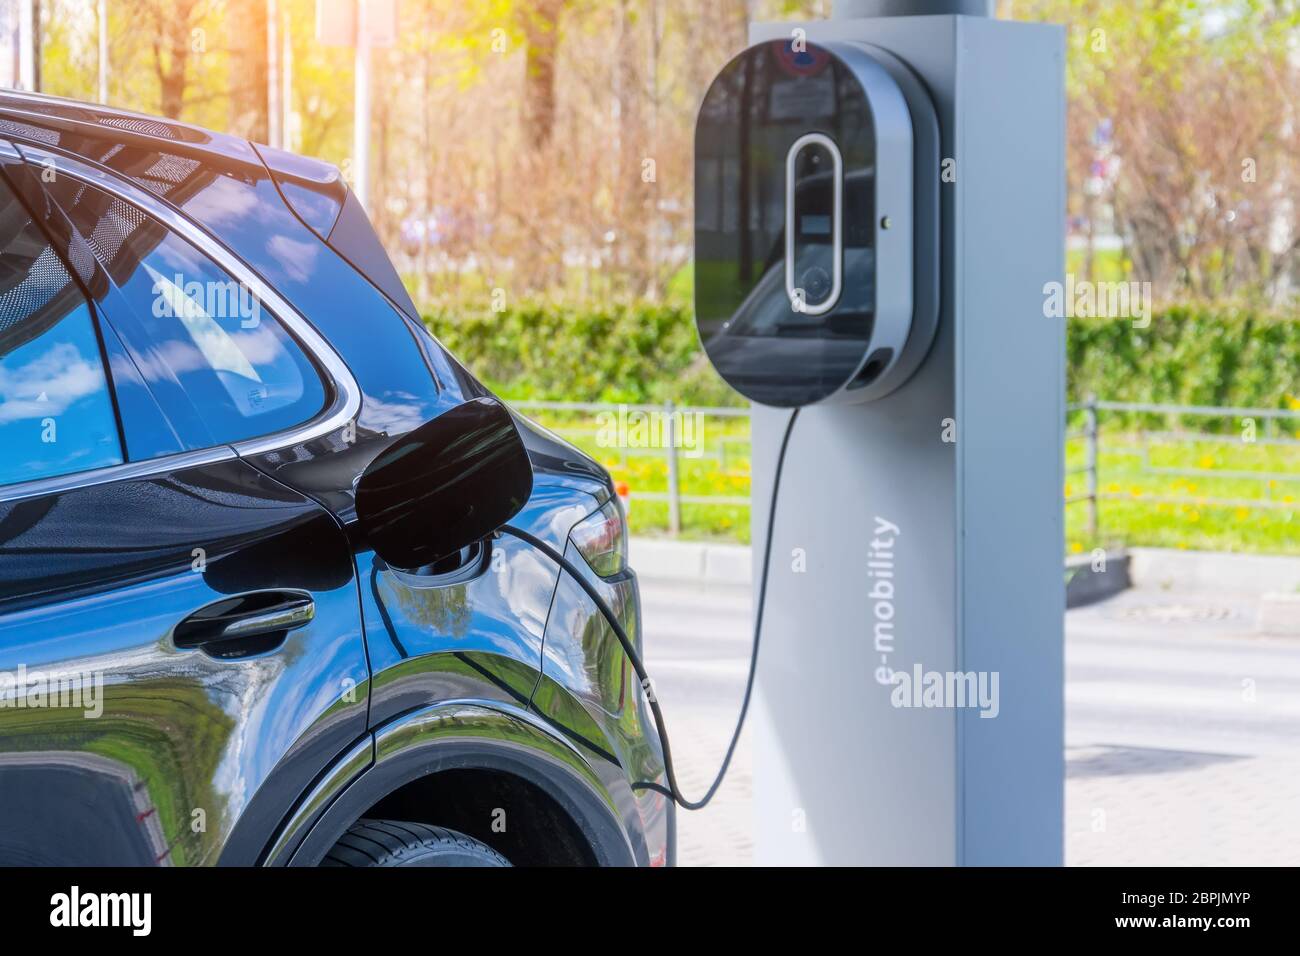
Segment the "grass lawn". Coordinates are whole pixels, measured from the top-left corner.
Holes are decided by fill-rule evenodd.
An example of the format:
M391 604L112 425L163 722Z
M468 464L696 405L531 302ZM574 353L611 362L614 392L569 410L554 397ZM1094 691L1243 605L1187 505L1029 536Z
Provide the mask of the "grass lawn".
M1088 503L1079 501L1066 507L1067 550L1076 554L1096 547L1128 545L1300 555L1300 445L1274 444L1264 437L1249 444L1232 435L1201 436L1108 431L1103 422L1098 487L1104 498L1099 503L1098 534L1089 534ZM591 414L525 410L528 415L581 447L607 467L617 482L626 482L631 492L630 522L633 535L665 535L668 529L667 503L637 499L638 494L667 490L667 461L660 450L602 447L599 424ZM749 419L745 418L705 418L701 456L678 456L681 493L688 496L748 496L750 487ZM749 542L749 509L745 505L681 504L682 539ZM1067 441L1066 467L1071 470L1086 463L1083 439ZM1086 474L1068 475L1063 496L1080 495L1086 490ZM1210 499L1227 499L1231 504L1214 504ZM1252 507L1273 502L1273 508Z
M1300 555L1300 445L1245 443L1230 435L1201 440L1187 440L1171 435L1102 432L1098 490L1104 498L1099 502L1098 533L1095 538L1088 533L1088 503L1078 501L1067 508L1067 544L1076 553L1100 545L1130 545ZM1082 439L1067 442L1067 469L1082 466L1086 457ZM1086 491L1086 474L1080 473L1067 477L1066 496L1078 495Z

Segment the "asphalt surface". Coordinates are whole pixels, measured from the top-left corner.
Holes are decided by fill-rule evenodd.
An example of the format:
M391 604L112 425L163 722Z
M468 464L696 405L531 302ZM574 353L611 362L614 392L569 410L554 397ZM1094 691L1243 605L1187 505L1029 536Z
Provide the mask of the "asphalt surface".
M1254 629L1256 606L1250 595L1136 590L1067 614L1066 861L1072 865L1300 865L1300 639L1259 636ZM750 635L748 588L642 581L647 661L665 709L681 781L691 797L705 790L730 738L747 671ZM704 811L679 814L679 864L684 865L746 864L752 861L752 756L743 736L733 768L714 803Z

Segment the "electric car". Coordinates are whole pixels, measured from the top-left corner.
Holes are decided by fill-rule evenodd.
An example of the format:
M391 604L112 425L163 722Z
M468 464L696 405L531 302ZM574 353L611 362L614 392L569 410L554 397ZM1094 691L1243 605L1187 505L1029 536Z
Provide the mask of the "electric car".
M639 595L626 559L625 517L607 473L586 455L506 409L426 330L356 197L331 165L176 122L38 95L0 93L0 863L73 865L671 865L674 813L661 791L664 759L642 689L614 632L574 575L581 574L639 645ZM506 520L567 558L568 572L535 543L490 528Z

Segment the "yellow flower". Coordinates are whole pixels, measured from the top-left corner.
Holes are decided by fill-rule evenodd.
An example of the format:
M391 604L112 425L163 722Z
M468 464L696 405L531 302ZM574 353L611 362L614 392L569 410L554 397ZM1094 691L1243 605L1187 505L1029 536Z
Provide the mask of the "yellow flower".
M1199 467L1203 469L1212 469L1215 465L1215 459L1209 455L1203 455L1199 462Z
M1076 554L1082 552L1084 549L1082 544L1076 541L1072 543L1071 547L1071 551Z
M1188 520L1194 522L1198 522L1200 519L1200 515L1198 511L1192 510L1188 515Z

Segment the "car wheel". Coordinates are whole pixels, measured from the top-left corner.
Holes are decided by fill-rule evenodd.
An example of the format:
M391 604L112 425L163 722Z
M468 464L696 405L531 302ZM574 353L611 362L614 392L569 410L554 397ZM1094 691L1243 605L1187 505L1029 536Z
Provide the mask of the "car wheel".
M490 847L460 832L419 823L363 819L353 825L334 845L321 863L322 866L371 867L417 866L424 867L510 867L510 862Z

